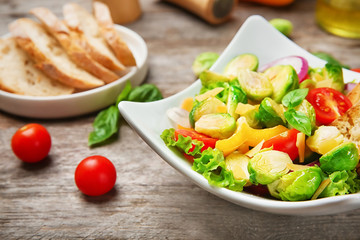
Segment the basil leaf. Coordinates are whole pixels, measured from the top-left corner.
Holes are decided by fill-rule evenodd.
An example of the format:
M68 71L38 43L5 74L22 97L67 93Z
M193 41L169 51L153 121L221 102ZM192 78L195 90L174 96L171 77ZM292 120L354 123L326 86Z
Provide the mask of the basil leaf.
M118 132L119 126L118 127L120 114L117 107L118 106L112 105L106 109L102 110L96 117L93 124L94 131L89 134L88 143L89 146L93 146L95 145L103 142L109 138L113 135Z
M122 91L118 96L116 102L116 106L118 106L119 102L120 102L124 100L128 100L127 99L129 95L132 90L131 82L127 81L125 86Z
M311 136L312 131L312 127L310 119L305 113L298 111L297 111L292 108L283 113L285 117L285 118L290 125L296 129L302 132L308 136Z
M303 88L305 89L298 89L291 91L284 96L282 100L282 103L285 107L289 108L293 108L299 105L305 99L307 95L309 90L308 88Z
M160 91L155 85L151 84L145 84L138 86L133 89L128 96L127 100L129 101L138 102L150 102L159 100L163 99L163 97Z

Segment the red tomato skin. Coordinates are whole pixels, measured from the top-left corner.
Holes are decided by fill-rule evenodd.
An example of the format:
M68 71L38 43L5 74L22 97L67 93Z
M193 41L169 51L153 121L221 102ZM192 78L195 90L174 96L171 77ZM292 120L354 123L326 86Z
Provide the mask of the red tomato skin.
M306 98L312 105L315 109L316 119L318 123L322 124L327 125L334 121L338 117L344 114L352 105L351 101L342 93L332 88L325 87L323 88L317 88L310 90Z
M75 171L75 182L79 190L86 195L91 196L99 196L104 194L110 191L114 187L116 180L116 170L112 162L106 158L98 155L94 155L86 158L81 161L77 167Z
M274 151L275 150L287 153L289 156L293 161L297 159L299 155L299 153L298 149L296 145L298 130L294 129L290 129L284 133L278 135L264 142L262 149L272 147Z
M354 71L360 73L360 68L354 68L356 69L351 69L351 71Z
M22 127L16 131L11 140L11 146L14 153L19 159L25 162L29 163L33 163L38 162L45 158L48 155L51 148L51 137L49 133L45 127L39 124L34 123L30 123Z

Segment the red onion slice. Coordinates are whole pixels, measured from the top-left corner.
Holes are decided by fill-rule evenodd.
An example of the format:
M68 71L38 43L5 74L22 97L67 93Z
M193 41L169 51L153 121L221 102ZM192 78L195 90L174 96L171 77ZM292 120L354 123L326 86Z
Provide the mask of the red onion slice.
M297 73L299 78L299 82L301 82L306 79L307 73L309 68L307 60L305 58L298 56L289 56L287 57L281 58L267 64L266 64L259 68L259 71L262 72L271 67L277 65L290 65L294 68Z

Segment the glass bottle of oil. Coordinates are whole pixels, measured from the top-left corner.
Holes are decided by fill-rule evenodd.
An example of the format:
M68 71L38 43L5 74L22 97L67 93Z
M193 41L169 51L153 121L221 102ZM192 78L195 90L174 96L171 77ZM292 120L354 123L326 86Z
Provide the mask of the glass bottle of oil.
M316 11L316 18L317 22L322 28L331 33L342 37L353 38L360 38L360 0L317 0Z

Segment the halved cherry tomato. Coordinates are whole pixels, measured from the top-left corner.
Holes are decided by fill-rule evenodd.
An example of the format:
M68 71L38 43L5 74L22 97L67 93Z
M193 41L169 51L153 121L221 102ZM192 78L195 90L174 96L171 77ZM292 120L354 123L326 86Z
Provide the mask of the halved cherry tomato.
M178 136L179 134L185 137L191 137L192 139L200 141L204 143L204 147L200 150L203 151L209 148L215 148L215 146L217 139L212 138L207 136L203 134L198 133L194 130L181 129L177 129L176 131L175 129L175 140L178 140ZM192 149L190 149L190 152L193 151L195 146L194 145Z
M351 101L342 93L334 89L324 87L326 88L317 88L310 90L306 98L312 105L314 107L316 115L316 120L321 124L327 125L334 121L338 117L344 114L352 105Z
M30 123L22 127L16 131L11 140L11 146L14 153L20 160L30 163L34 163L39 161L45 158L48 154L50 150L51 146L51 137L49 133L45 127L39 124L34 123Z
M268 148L272 147L274 151L275 150L287 153L289 156L293 161L298 158L299 154L299 153L298 149L296 145L298 130L294 129L291 129L278 135L264 142L262 148Z

